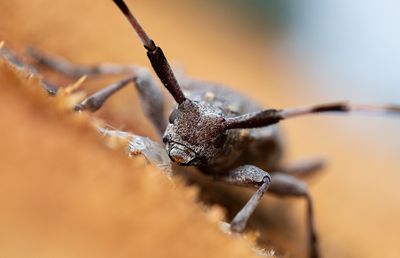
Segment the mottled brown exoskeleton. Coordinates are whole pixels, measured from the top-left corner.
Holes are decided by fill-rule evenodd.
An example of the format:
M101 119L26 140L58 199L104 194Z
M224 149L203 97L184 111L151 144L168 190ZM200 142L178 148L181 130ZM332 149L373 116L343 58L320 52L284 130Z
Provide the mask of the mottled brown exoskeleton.
M74 66L61 59L48 57L36 51L31 50L31 55L39 62L69 76L76 77L84 75L113 74L131 74L127 78L106 87L75 106L76 111L97 111L113 93L133 82L140 95L143 110L157 130L165 146L166 151L171 160L181 166L195 166L203 173L217 180L237 185L254 187L258 189L244 207L239 211L230 224L230 230L237 232L243 231L249 218L266 191L281 196L297 196L305 198L307 202L307 222L309 234L309 257L319 257L316 231L314 226L312 201L305 183L294 176L303 175L321 168L322 162L318 159L287 167L281 166L282 146L279 130L275 125L280 121L285 119L314 113L363 111L367 112L400 113L400 107L391 105L374 106L370 105L352 105L345 103L322 104L308 107L288 109L268 109L264 110L247 97L214 84L189 80L179 85L163 52L146 33L122 0L113 0L126 17L144 45L153 68L162 83L174 99L177 104L170 114L168 124L164 119L164 100L162 92L146 70L133 66L102 64L91 67ZM55 88L45 84L50 93L55 94Z

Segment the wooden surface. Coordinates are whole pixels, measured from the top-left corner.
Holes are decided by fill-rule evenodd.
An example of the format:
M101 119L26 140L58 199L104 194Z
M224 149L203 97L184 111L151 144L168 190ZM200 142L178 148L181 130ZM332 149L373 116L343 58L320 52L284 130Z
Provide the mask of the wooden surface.
M288 144L288 161L304 156L325 156L328 160L328 166L321 174L310 180L312 194L315 201L317 226L319 230L324 257L396 257L400 252L398 242L400 203L398 195L400 139L399 135L400 121L391 118L367 117L304 117L285 122L283 126ZM160 1L128 1L145 28L164 50L168 57L192 77L224 83L253 97L258 101L267 105L277 107L295 106L334 100L330 96L308 92L301 77L301 67L296 67L280 53L269 47L270 40L257 36L255 31L231 14L222 14L216 9L207 5L178 0ZM40 0L29 2L19 1L0 1L0 12L3 21L0 25L0 37L19 50L31 45L70 59L76 62L89 64L104 61L135 63L149 67L144 51L126 22L110 0L97 1L95 7L93 1L59 1ZM304 203L299 200L283 200L283 209L290 211L288 220L282 219L275 227L263 229L264 234L273 235L273 244L292 253L295 258L305 253L303 225L304 219ZM115 127L132 130L140 134L155 135L140 113L136 94L128 88L108 103L100 115ZM87 83L88 90L102 86L108 80L95 80ZM344 99L363 100L363 96L351 96L344 91L336 93ZM278 201L267 197L257 214L268 209L268 201ZM285 231L280 230L280 222Z
M148 165L143 158L130 159L122 148L112 149L106 146L104 140L90 124L87 116L74 113L65 107L63 99L48 98L36 81L20 75L0 61L0 81L1 85L0 104L0 116L8 120L0 125L0 210L0 257L189 257L248 257L256 257L251 248L251 242L240 238L232 238L220 231L218 222L222 216L221 211L215 208L206 210L196 204L196 189L186 187L176 179L174 185L159 171Z

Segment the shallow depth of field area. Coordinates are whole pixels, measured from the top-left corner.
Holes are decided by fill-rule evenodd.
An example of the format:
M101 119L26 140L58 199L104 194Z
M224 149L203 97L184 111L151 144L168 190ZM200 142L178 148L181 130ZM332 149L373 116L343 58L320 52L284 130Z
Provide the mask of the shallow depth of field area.
M189 257L250 257L254 255L251 245L253 240L231 239L218 231L215 220L223 217L223 208L209 211L196 201L197 187L186 188L180 180L175 187L142 160L130 160L117 150L117 154L103 146L95 134L80 121L74 121L73 114L61 115L48 111L47 106L22 90L14 90L21 82L6 72L1 73L0 89L1 109L0 136L0 180L3 184L0 200L0 237L7 245L0 247L1 257L16 257L37 254L43 257L150 257ZM285 16L263 20L251 19L251 9L241 14L235 6L226 7L227 2L168 0L126 0L150 35L164 50L176 70L193 78L219 82L250 96L265 106L280 108L343 100L374 103L400 101L397 88L386 88L371 81L364 89L352 85L353 81L340 78L328 85L323 84L323 66L311 77L306 56L298 59L288 52L288 39L285 24ZM398 196L400 139L400 120L393 117L328 115L293 119L282 124L287 146L287 162L306 157L321 156L327 159L327 167L307 181L314 201L316 222L323 257L396 257L400 252L398 243L400 200ZM87 0L55 1L46 0L26 1L18 0L12 1L0 0L0 38L21 57L25 48L33 46L51 54L62 56L76 63L89 64L105 61L137 64L150 69L143 47L111 0L91 1ZM306 249L304 200L292 198L282 199L266 196L250 223L252 229L257 228L260 245L292 257L304 257ZM110 100L96 115L114 127L155 138L155 132L141 111L136 92L128 87ZM87 92L92 92L117 78L90 79L82 85ZM56 84L67 85L71 81L44 70L43 75ZM243 204L253 191L234 188L240 192L238 203ZM358 72L360 77L375 72L369 67ZM351 55L350 47L349 62L361 57ZM270 21L270 26L259 25ZM376 73L383 71L376 67Z

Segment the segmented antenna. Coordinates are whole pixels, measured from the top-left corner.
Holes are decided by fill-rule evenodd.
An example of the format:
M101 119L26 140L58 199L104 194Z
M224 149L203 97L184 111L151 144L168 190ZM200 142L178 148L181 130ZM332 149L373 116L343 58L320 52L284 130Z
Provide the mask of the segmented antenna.
M168 62L161 48L157 46L151 38L147 34L124 2L123 0L113 0L128 20L139 37L147 51L147 54L152 66L160 80L170 93L178 104L182 103L186 99L180 87Z
M358 105L341 102L337 103L323 104L306 107L286 109L276 110L278 109L270 109L264 110L242 115L236 117L226 118L225 125L225 129L244 128L252 128L268 126L277 123L282 120L295 117L312 114L321 113L338 113L361 112L375 114L393 114L400 115L400 105Z

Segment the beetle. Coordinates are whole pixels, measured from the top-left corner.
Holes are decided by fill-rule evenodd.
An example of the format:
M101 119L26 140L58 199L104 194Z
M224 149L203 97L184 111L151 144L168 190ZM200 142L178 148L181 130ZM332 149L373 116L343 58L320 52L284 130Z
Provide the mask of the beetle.
M134 66L123 66L104 64L91 67L74 66L60 59L49 58L32 49L31 55L41 63L70 76L109 74L130 74L127 78L112 84L87 98L75 106L75 110L96 112L112 94L133 82L140 95L143 110L156 128L165 145L166 153L172 161L182 166L195 166L203 173L217 180L232 184L255 187L257 191L233 219L230 227L232 231L240 232L244 230L247 222L264 193L268 192L282 196L299 196L307 199L307 217L310 257L319 257L317 234L314 226L312 200L305 184L294 176L294 171L305 174L322 166L321 161L317 160L289 168L282 166L283 147L281 135L277 125L280 121L294 117L311 114L332 112L343 113L356 111L394 113L400 113L400 107L391 105L374 106L366 105L354 105L347 103L330 103L290 109L264 109L243 95L211 83L191 81L182 84L178 82L163 52L147 34L122 0L114 0L115 4L119 7L137 33L145 48L152 67L163 84L177 104L170 114L168 124L164 119L164 98L156 83L145 69Z

